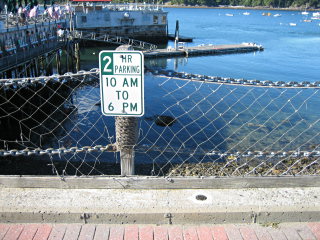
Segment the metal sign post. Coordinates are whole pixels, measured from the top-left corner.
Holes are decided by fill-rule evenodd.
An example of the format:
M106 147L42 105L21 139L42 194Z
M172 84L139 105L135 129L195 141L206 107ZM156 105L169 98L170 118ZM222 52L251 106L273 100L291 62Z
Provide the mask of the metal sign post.
M136 117L143 116L144 112L144 60L143 53L139 51L102 51L99 55L100 77L101 106L103 114L107 116L131 116Z

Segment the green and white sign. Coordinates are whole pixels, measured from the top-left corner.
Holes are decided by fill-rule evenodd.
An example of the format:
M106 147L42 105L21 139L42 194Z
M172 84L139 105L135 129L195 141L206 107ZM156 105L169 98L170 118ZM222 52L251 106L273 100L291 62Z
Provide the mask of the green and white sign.
M101 51L99 55L100 79L101 105L102 113L107 116L140 116L144 115L144 60L143 53L139 51L128 51L124 52L118 51Z

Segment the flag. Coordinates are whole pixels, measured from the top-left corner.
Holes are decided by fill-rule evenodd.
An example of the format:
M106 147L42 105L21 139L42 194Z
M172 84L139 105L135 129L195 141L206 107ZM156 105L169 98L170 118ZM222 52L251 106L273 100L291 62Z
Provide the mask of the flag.
M31 9L30 4L26 5L23 9L23 13L27 16L29 15L30 7Z
M29 14L29 16L30 18L35 17L39 16L38 15L38 6L33 7L30 11Z
M50 17L53 17L53 11L54 11L52 6L48 8L47 7L47 11Z
M23 13L23 8L21 7L19 7L18 12L19 15Z
M55 19L59 19L62 13L61 14L61 10L60 6L56 6L55 8L54 6L53 18Z

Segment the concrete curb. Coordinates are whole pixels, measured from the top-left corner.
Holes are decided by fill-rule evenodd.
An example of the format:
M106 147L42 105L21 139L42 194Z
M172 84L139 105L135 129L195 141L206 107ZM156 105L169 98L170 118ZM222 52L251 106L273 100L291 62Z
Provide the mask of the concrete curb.
M83 177L78 177L68 176L63 178L55 176L0 176L0 188L47 188L70 189L234 189L257 188L286 188L309 187L316 187L320 186L320 176L285 176L279 177L275 176L265 177L190 177L174 177L170 178L158 177L133 176L129 177L110 176L104 177L99 176Z
M292 212L223 212L201 213L177 213L173 214L169 213L130 213L126 214L122 213L117 214L99 213L75 213L45 212L41 213L17 212L2 212L0 215L0 222L5 223L67 223L112 224L154 224L158 225L169 224L214 224L247 223L245 224L256 223L263 224L270 223L293 222L320 222L320 211L306 211L304 212L294 211Z
M234 223L307 222L315 222L320 221L320 202L318 198L320 194L320 188L268 188L246 189L152 189L145 190L134 189L58 189L34 188L30 189L16 188L0 188L0 222L7 223L95 223L118 224L211 224Z

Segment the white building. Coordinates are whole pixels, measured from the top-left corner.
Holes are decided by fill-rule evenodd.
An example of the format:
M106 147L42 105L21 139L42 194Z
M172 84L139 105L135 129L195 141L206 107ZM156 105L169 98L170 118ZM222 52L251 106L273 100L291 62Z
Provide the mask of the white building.
M75 28L79 30L84 30L107 33L111 35L124 36L140 39L145 39L150 41L154 40L163 41L167 41L167 12L164 11L156 5L146 5L128 4L124 5L106 4L102 5L92 4L90 6L82 4L74 7L75 10L74 23Z

